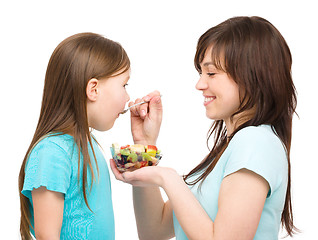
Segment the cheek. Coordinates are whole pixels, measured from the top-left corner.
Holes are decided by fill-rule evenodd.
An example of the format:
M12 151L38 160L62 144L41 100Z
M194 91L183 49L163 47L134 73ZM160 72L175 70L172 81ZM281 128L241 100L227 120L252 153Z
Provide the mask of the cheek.
M239 97L239 93L237 89L233 88L230 90L229 90L228 94L228 98L229 102L230 102L234 105L238 105L240 101Z
M120 112L124 110L126 103L126 99L125 95L120 92L117 91L108 96L108 100L109 99L107 103L107 107L109 110L110 115L113 116L117 117L117 116Z
M238 106L240 102L239 93L239 89L236 83L232 80L228 80L227 83L226 85L225 83L225 88L223 89L226 94L227 94L227 98L232 104L236 104Z
M122 91L118 92L118 93L115 98L116 100L115 99L116 103L116 106L121 109L125 107L126 103L126 95L125 91Z
M122 98L121 96L121 92L118 91L118 89L114 89L113 91L108 93L107 96L107 103L110 103L107 105L110 105L111 109L109 110L112 110L117 107L119 106L122 101L121 98Z
M218 106L226 115L230 115L237 111L239 109L240 103L238 88L236 86L230 85L228 85L223 87L221 92L220 90L220 95L218 96L219 100L220 101L217 101Z
M237 92L233 92L233 96L232 94L231 97L229 99L229 104L228 102L230 109L230 111L232 114L238 110L240 105L240 101L239 96Z

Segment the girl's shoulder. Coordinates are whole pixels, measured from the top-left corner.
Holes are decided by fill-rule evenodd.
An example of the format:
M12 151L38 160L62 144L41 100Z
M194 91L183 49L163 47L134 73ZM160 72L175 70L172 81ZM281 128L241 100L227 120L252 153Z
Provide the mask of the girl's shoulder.
M25 179L22 193L26 196L31 199L31 191L35 188L42 186L45 186L49 190L59 192L66 194L71 182L73 171L78 168L73 166L78 162L73 160L72 152L70 149L74 142L71 137L59 134L48 134L39 139L39 141L35 144L28 157L25 169Z
M50 133L42 137L35 143L33 148L30 154L34 154L38 152L44 151L48 152L49 151L55 151L64 152L67 156L70 151L73 151L75 143L73 137L67 134L54 133Z

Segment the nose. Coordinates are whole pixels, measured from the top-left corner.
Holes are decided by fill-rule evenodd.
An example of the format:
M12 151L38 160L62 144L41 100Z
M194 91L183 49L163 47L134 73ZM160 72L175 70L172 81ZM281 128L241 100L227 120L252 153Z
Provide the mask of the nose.
M127 92L126 90L126 102L129 102L130 101L130 97L128 93Z
M203 90L207 89L208 85L207 87L207 83L203 76L201 74L200 77L195 87L197 90Z

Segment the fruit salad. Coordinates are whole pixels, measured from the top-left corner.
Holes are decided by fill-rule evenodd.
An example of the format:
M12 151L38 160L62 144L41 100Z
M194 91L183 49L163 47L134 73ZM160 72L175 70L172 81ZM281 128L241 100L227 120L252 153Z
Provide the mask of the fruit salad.
M147 166L154 166L158 164L162 156L156 146L152 145L144 145L140 144L120 146L118 143L113 143L111 148L111 152L113 159L114 159L118 169L120 172L131 171Z

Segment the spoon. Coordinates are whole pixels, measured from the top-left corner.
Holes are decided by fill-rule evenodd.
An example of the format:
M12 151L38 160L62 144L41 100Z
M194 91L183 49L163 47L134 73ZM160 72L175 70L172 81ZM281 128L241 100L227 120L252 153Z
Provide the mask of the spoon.
M122 114L126 113L129 109L138 105L145 104L143 103L148 103L151 101L142 101L142 102L135 104L129 107L121 112L119 113ZM162 97L162 95L159 96Z

